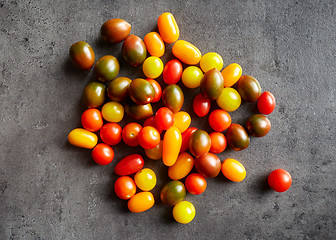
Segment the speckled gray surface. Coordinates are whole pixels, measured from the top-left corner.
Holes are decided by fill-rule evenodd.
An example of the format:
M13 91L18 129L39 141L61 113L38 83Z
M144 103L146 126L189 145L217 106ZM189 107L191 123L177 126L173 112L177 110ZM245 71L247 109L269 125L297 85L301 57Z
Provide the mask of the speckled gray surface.
M270 1L266 0L242 1L160 1L0 1L1 36L0 41L1 56L0 111L0 239L306 239L334 239L336 234L335 147L336 31L335 1ZM142 77L141 68L130 68L121 58L121 45L109 46L99 41L99 30L102 23L110 18L123 18L132 24L132 33L144 37L147 32L155 30L157 17L166 10L173 13L180 27L180 38L194 43L203 53L214 51L222 54L225 66L235 61L242 66L244 74L252 75L258 79L263 89L273 92L277 100L276 110L269 116L272 123L272 130L265 138L252 138L250 147L242 152L226 151L219 158L233 157L242 162L247 170L247 178L241 183L230 183L221 176L209 180L206 192L199 196L186 196L196 206L196 217L188 226L175 223L171 215L172 208L159 203L159 190L167 180L167 168L159 161L146 160L146 165L154 169L160 179L154 193L157 203L151 210L140 214L129 214L125 201L118 199L113 192L113 184L116 178L112 170L119 159L129 153L142 152L139 148L131 149L122 144L115 147L116 157L110 166L96 166L91 159L90 151L76 148L67 143L67 133L80 125L80 116L85 107L81 102L81 94L85 84L94 79L91 73L87 74L73 68L68 59L68 50L71 44L80 40L88 41L95 50L97 59L106 54L113 54L119 58L122 69L119 76ZM265 181L270 171L277 168L284 168L292 174L293 184L289 191L279 194L270 190ZM254 104L245 104L236 112L232 113L233 121L241 123L254 111ZM192 112L192 125L209 130L206 119L197 119ZM183 108L190 112L191 97L199 91L183 89L188 97ZM171 46L167 46L167 53L163 58L165 63L170 57Z

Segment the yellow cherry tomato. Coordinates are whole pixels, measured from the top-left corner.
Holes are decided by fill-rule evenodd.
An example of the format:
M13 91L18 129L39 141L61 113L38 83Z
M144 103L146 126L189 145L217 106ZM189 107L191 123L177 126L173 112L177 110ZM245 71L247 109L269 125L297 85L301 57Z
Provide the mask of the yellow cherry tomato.
M77 128L73 130L68 134L68 139L69 143L75 146L83 148L91 149L95 147L98 141L98 137L93 133L87 130L81 128Z
M174 114L174 124L173 126L177 127L180 131L182 133L189 127L191 123L191 119L190 115L186 112L185 111L181 111Z
M241 182L246 176L246 171L243 165L238 161L234 159L230 158L224 160L221 167L221 171L225 177L232 181L237 182Z
M196 213L194 205L188 201L183 201L174 206L173 211L173 216L176 221L183 224L186 224L190 222L194 219Z
M174 17L171 13L167 12L165 12L160 15L157 22L160 35L165 43L172 43L176 41L179 37L179 30L178 26Z
M221 73L224 79L224 87L230 87L232 86L238 81L242 74L242 69L240 65L236 63L232 63L225 68L223 70Z
M177 40L179 41L175 42L172 48L172 52L175 57L186 64L190 65L194 65L198 64L202 56L202 55L199 49L192 44L186 41L182 40Z
M189 153L183 152L185 153L181 153L176 161L173 165L169 167L168 172L168 176L173 180L179 180L187 176L192 169L194 165L194 159Z
M207 73L206 72L214 68L216 68L220 72L223 67L223 60L221 56L217 53L213 52L209 52L202 56L201 60L200 61L200 66L203 71L203 72Z
M119 122L123 119L124 113L124 108L121 104L117 102L112 101L103 105L101 112L104 119L109 122Z
M219 107L226 111L230 112L234 111L238 109L241 103L241 98L239 94L235 89L231 88L224 88L224 89L221 94L216 100L217 103Z
M178 157L181 148L182 142L182 137L180 132L178 128L173 126L167 130L164 136L163 143L162 157L163 163L167 166L172 166L176 161Z
M151 56L146 59L143 64L142 67L144 75L148 78L150 78L154 79L159 77L163 71L163 63L161 59L157 57L153 56Z
M150 55L157 57L160 57L164 55L165 50L165 46L163 41L161 37L158 33L154 32L149 32L144 38L144 42L148 51Z
M143 168L143 169L137 172L134 177L135 184L136 184L138 188L144 191L148 191L152 190L155 186L157 181L154 171L148 168Z
M182 76L182 81L185 86L189 88L195 88L200 86L201 79L203 78L203 73L201 69L195 66L189 66L183 71Z
M162 152L163 144L163 140L160 140L160 142L156 147L149 149L145 149L145 153L148 158L154 160L158 160L162 158Z
M143 212L149 209L153 206L155 201L154 198L153 194L150 192L142 192L135 194L128 202L128 209L132 212L136 213L141 212Z

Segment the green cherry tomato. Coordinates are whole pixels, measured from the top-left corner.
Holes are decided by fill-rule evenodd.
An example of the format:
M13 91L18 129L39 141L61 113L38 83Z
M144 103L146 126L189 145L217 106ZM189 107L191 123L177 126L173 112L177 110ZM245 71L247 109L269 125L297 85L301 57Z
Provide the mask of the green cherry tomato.
M163 71L163 63L161 59L157 57L153 56L151 56L146 59L143 64L142 67L144 75L148 78L150 78L154 79L159 77Z
M221 74L217 69L213 68L205 73L201 81L200 85L200 89L203 96L208 99L213 100L218 98L221 94L224 88L224 80Z
M208 133L202 130L197 130L190 135L189 146L189 151L196 157L201 157L205 155L209 152L211 145L211 139Z
M248 147L250 142L250 139L247 132L246 131L241 125L234 123L230 125L231 126L227 129L226 136L228 145L236 151L239 151L244 149Z
M183 71L182 76L182 81L185 86L189 88L195 88L200 86L200 83L203 77L203 73L201 69L195 66L189 66Z
M154 99L155 95L155 91L151 83L146 80L141 78L136 78L138 79L133 80L129 86L128 88L128 92L130 97L133 101L134 103L142 105L150 103Z
M223 67L223 60L221 56L217 53L213 52L209 52L202 56L201 60L200 61L200 66L203 71L203 72L207 73L206 72L214 68L216 68L220 72Z
M119 122L123 119L124 113L124 108L120 103L111 101L103 105L102 110L102 115L105 120L109 122Z
M87 43L83 41L81 41L74 43L70 48L69 53L71 62L76 66L81 69L87 70L91 69L94 63L95 59L95 55L93 50L91 46Z
M154 171L148 168L144 168L136 173L134 177L135 182L138 188L139 188L144 191L148 191L152 190L155 186L157 181Z
M185 187L183 183L179 181L171 181L164 185L165 186L161 189L160 198L161 196L161 201L165 204L171 205L175 205L182 201L184 198L186 194L186 190Z
M106 88L104 84L99 82L93 81L95 82L90 82L85 88L83 92L82 97L84 102L88 108L97 108L103 104L105 100L105 90Z
M110 82L110 83L107 89L107 94L109 98L113 101L121 102L123 100L128 96L128 88L131 82L132 82L131 79L130 79L126 77L119 77Z
M94 68L94 72L99 81L103 82L107 82L112 80L115 79L119 72L120 67L118 59L111 55L108 55L104 56L98 60Z
M133 35L128 36L123 43L122 49L122 53L123 57L127 63L128 62L131 65L136 67L137 66L141 65L145 60L147 55L147 52L146 47L142 39L137 36L132 34Z
M101 36L103 40L108 42L111 43L117 43L122 41L129 35L131 30L131 26L129 23L122 19L110 19L103 24L100 30Z
M169 108L175 113L179 111L182 107L184 102L184 95L182 90L178 85L174 84L169 84L171 85L167 85L165 89L163 90L162 97L163 105Z
M176 221L183 224L186 224L190 222L194 219L196 213L194 205L188 201L183 201L174 206L173 211L173 216Z
M239 93L242 99L248 101L253 102L257 100L261 95L261 88L259 82L254 77L247 75L245 75L240 77L237 83L237 90Z
M151 104L139 105L134 103L130 103L125 105L125 110L127 114L136 120L142 120L148 118L153 115L153 110Z
M228 112L230 112L234 111L238 109L241 103L241 98L239 94L235 89L231 88L224 88L224 89L221 94L216 100L217 103L219 107Z
M247 121L246 124L246 128L251 135L255 137L262 137L264 136L270 131L271 127L271 123L267 117L261 114L255 114L251 116L250 116Z

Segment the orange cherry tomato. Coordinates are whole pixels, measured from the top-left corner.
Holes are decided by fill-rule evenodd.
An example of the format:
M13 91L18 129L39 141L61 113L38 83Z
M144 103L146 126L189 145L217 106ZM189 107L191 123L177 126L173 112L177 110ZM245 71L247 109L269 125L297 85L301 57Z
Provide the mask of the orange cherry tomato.
M168 176L173 180L179 180L187 176L192 169L194 165L194 158L188 153L184 152L179 155L177 160L176 161L173 165L169 167L168 172Z
M224 87L230 87L232 86L238 81L242 74L242 69L240 65L236 63L233 63L224 68L221 73L224 79Z
M126 200L131 198L135 195L136 191L136 185L134 181L131 177L127 176L120 176L116 181L114 185L114 190L117 196L122 199Z
M198 195L202 193L206 190L207 184L206 180L202 175L197 173L193 173L188 176L185 181L185 186L188 192L194 195Z
M209 124L210 126L214 131L221 132L227 129L231 124L231 117L228 112L225 111L221 109L217 109L213 111L212 111L209 116Z
M176 161L178 157L181 148L182 142L182 137L180 132L178 128L173 126L167 130L164 136L163 143L163 148L162 157L163 163L167 166L172 166Z
M121 141L122 137L122 129L120 125L116 123L107 123L101 128L100 133L101 140L105 143L109 145L115 145L119 143Z
M130 211L135 213L139 212L143 212L149 209L153 206L155 201L154 198L153 194L150 192L142 192L135 194L128 202L128 207Z
M186 112L185 111L181 111L174 114L174 120L175 118L174 124L173 126L177 127L180 131L182 133L189 127L191 123L191 119L190 115Z
M108 145L104 143L100 143L99 145L98 143L92 151L92 157L95 162L100 165L106 165L112 162L112 161L114 157L114 152L112 148Z
M198 64L202 56L202 55L199 49L192 44L188 42L183 40L180 40L175 43L174 44L172 50L173 55L181 61L189 65L194 65Z
M172 43L176 41L179 37L179 30L178 26L174 17L171 13L167 12L165 12L160 15L157 22L158 24L158 28L160 35L165 43Z
M140 131L137 138L139 145L145 149L150 149L156 147L160 142L160 133L154 127L148 126L144 126Z
M103 120L101 112L98 109L92 108L85 110L81 117L81 122L83 127L87 130L94 132L98 131L103 125Z
M165 46L163 41L161 37L158 33L154 32L149 32L144 38L144 42L148 51L150 55L158 57L164 56L163 55L165 51Z
M223 134L219 132L213 132L210 134L209 135L211 139L211 143L210 152L213 153L219 153L223 152L226 148L227 146L227 142L225 137L224 134Z
M142 128L143 127L139 124L134 122L130 122L132 123L129 123L123 128L122 133L122 138L126 145L135 147L139 145L138 142L137 138L138 134Z

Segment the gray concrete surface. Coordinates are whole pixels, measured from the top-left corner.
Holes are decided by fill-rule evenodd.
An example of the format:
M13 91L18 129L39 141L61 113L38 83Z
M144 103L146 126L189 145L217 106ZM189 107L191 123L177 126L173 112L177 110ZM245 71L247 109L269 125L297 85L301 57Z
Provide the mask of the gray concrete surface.
M0 41L1 56L0 109L0 239L280 239L335 239L336 230L335 149L336 27L335 1L289 1L248 0L240 1L66 1L9 1L0 1L1 36ZM242 66L244 74L252 75L258 79L263 89L273 92L277 100L276 110L269 116L272 123L272 130L265 138L252 138L250 147L242 152L226 151L219 156L222 160L228 157L236 158L244 164L247 170L247 178L241 183L231 183L222 176L209 180L206 192L199 196L187 195L186 199L194 203L197 217L188 225L175 224L171 214L172 208L159 203L159 190L167 180L167 168L159 161L146 160L146 166L153 168L160 179L154 193L157 203L151 210L140 214L129 214L125 201L118 199L113 192L113 184L116 178L113 169L119 159L129 153L142 152L140 148L128 148L123 143L115 147L116 157L110 166L96 166L91 159L90 151L76 148L67 143L67 133L80 125L80 116L85 108L81 102L81 94L85 84L94 79L91 73L84 73L73 68L68 59L68 50L72 43L81 40L89 42L95 51L97 59L106 54L112 54L120 58L122 70L118 76L142 77L141 68L131 68L121 58L121 45L109 46L99 40L99 30L102 23L111 18L123 18L132 24L132 33L144 37L146 33L156 29L157 16L166 11L173 13L180 27L180 38L194 43L203 53L214 51L222 54L225 66L235 61ZM292 174L293 182L291 189L281 194L270 191L265 181L270 171L277 168L284 168ZM245 104L232 115L233 121L242 123L255 110L253 104ZM191 91L183 88L187 97L183 108L191 113L191 98L198 90ZM206 118L198 120L192 112L192 125L209 130ZM167 46L167 53L163 58L165 63L170 57L171 46Z

